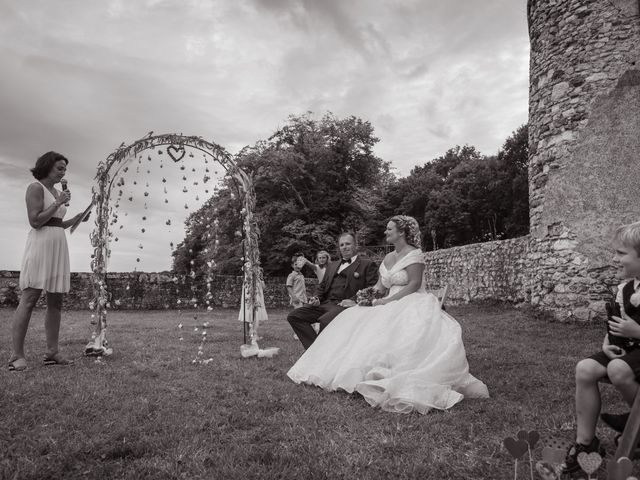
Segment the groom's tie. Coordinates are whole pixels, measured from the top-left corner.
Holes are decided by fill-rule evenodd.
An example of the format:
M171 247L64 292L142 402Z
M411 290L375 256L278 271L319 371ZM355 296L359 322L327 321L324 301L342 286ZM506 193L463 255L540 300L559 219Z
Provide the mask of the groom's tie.
M341 264L341 265L347 263L345 264L349 264L351 263L351 259L350 258L348 259L342 259Z

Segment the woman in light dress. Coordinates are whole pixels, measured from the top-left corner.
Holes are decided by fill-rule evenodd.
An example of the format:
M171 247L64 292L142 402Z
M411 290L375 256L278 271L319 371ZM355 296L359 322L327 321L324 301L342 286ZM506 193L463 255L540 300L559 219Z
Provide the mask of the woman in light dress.
M437 298L423 288L424 262L418 225L414 218L406 216L395 216L386 224L386 240L395 246L395 250L387 254L379 269L379 279L375 289L384 297L373 301L373 307L359 306L349 308L336 317L287 373L294 382L315 385L330 391L341 390L360 393L369 404L390 412L407 413L414 411L425 413L431 409L448 409L465 398L488 398L488 390L485 384L470 374L460 327L457 321L441 309Z
M69 191L56 189L55 185L60 182L66 173L68 161L65 157L55 152L48 152L39 158L31 172L37 181L30 184L27 189L26 200L28 219L32 228L28 235L21 267L19 285L22 292L19 304L14 314L12 330L12 353L7 367L12 371L21 371L27 368L24 350L24 342L33 309L43 290L46 292L47 306L45 317L45 327L47 348L44 358L44 365L68 365L74 362L59 354L58 343L63 295L70 290L69 254L66 237L64 230L75 223L81 213L69 220L63 221L71 195Z
M255 321L259 323L268 320L268 315L265 304L264 297L264 281L261 279L256 282L255 309ZM238 316L238 320L248 323L254 323L254 309L250 307L252 302L244 298L248 295L243 282L241 297L240 308ZM255 324L256 329L259 324Z

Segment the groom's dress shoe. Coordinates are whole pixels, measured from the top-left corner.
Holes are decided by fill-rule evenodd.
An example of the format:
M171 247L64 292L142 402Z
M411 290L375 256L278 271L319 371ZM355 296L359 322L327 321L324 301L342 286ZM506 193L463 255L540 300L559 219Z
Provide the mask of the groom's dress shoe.
M629 417L629 413L622 414L618 414L602 413L600 416L604 423L605 423L611 428L618 432L622 433L623 432Z

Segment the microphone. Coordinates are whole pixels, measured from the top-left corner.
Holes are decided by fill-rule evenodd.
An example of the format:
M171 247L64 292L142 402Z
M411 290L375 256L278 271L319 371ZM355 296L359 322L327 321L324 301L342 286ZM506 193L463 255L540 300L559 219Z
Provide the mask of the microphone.
M68 187L67 183L68 183L66 179L61 179L60 181L62 189L62 191L68 191ZM68 207L69 206L69 202L66 202L65 205L66 206Z

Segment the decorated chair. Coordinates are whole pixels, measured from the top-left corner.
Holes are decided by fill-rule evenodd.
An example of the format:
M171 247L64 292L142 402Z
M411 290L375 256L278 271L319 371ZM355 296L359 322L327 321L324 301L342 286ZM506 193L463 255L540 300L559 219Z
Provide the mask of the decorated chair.
M448 285L446 285L438 289L427 290L427 292L432 294L436 296L438 299L442 310L446 310L445 305L445 303L448 291Z

